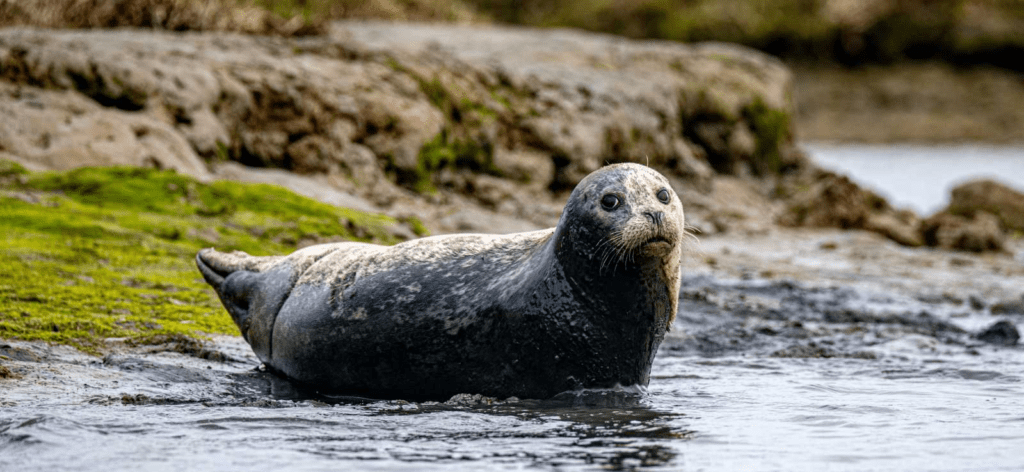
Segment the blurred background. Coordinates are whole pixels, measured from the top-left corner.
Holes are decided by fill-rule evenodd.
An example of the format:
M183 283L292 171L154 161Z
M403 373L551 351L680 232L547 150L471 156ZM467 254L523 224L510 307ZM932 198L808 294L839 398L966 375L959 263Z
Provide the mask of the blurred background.
M223 30L288 36L323 35L333 19L374 19L486 25L508 24L535 27L568 27L638 39L659 39L685 42L720 41L741 44L781 58L793 72L794 134L823 166L847 172L900 205L922 213L934 212L946 203L951 186L971 176L1002 176L1020 187L1021 167L1007 162L1024 160L1016 147L993 149L990 145L1015 145L1024 141L1024 1L1020 0L593 0L555 1L451 0L125 0L5 0L0 3L0 26L28 25L55 28L101 28L127 26L183 31ZM839 144L900 143L890 150L909 166L896 174L919 176L910 187L870 170L877 167L879 148L852 145L835 147ZM932 155L934 165L948 169L943 173L919 172L913 156Z

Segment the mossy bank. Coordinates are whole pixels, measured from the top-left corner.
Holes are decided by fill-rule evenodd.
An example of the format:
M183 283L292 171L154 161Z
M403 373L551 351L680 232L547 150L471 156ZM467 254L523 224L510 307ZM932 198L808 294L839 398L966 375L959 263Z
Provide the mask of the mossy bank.
M0 161L0 229L4 245L0 255L0 339L39 340L73 345L87 352L102 353L110 337L137 343L173 335L200 338L213 333L237 333L237 329L194 267L193 257L200 248L214 246L221 250L241 250L254 254L283 254L303 245L330 240L358 240L393 244L395 238L386 230L392 222L389 218L338 208L301 197L279 187L218 181L207 184L173 172L139 168L85 168L59 173L30 173L10 162Z

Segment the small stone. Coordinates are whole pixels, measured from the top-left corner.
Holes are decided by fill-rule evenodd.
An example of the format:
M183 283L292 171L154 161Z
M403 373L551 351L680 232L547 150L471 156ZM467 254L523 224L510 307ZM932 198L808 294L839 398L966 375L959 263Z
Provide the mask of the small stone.
M0 379L17 378L19 377L16 374L4 365L0 364Z
M991 344L1007 346L1016 346L1020 337L1019 332L1014 324L1005 320L1000 320L976 336L980 340Z

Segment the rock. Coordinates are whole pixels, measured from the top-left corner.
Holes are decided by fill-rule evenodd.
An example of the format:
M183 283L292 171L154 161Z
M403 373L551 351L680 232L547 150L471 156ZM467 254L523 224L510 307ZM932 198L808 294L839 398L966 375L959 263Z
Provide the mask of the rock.
M769 230L773 224L772 218L778 213L777 205L767 200L763 194L746 179L736 177L722 176L713 181L711 191L699 198L692 192L676 188L687 209L687 222L700 230L702 234L732 232L761 233ZM691 218L692 213L707 213L704 218ZM704 210L700 212L689 211L697 209Z
M500 117L496 132L499 141L525 144L565 158L556 160L556 184L570 186L606 160L645 162L668 167L689 158L680 152L686 148L686 130L726 124L726 130L744 129L733 148L743 153L751 147L742 138L762 139L749 120L741 117L760 106L789 113L787 90L790 77L785 67L764 55L751 55L749 50L719 44L687 45L665 42L636 42L611 36L582 34L576 31L499 28L453 28L434 25L396 25L366 22L336 24L331 36L359 44L358 55L389 56L417 75L420 82L436 80L437 91L463 115L479 111ZM741 163L745 157L709 136L702 140L695 134L698 147L717 146L706 154ZM714 84L724 84L713 95L706 92Z
M189 115L187 122L181 124L177 128L186 138L196 152L200 155L206 157L214 157L222 146L226 146L231 140L230 136L224 125L210 109L204 108L199 108Z
M205 161L231 160L248 166L280 168L302 174L326 176L321 182L389 209L408 198L432 201L434 191L466 194L477 203L507 215L553 224L549 216L528 215L518 200L560 205L559 195L602 164L627 161L642 162L665 172L687 187L708 192L716 172L761 176L801 164L789 127L791 75L778 60L746 48L729 45L640 41L579 31L369 22L338 22L324 36L291 38L215 33L175 33L141 30L50 30L26 28L0 30L0 109L16 118L0 122L0 150L34 169L116 164L159 166L206 178ZM439 185L445 182L475 182L485 177L487 192L471 196L473 185ZM504 187L491 177L516 184L516 199L503 199Z
M0 379L17 379L21 377L21 376L12 371L7 367L0 363Z
M954 190L953 202L948 209L920 222L912 212L895 210L879 196L861 188L846 177L823 171L811 171L783 183L780 187L787 196L787 210L777 219L780 224L792 226L834 227L847 229L858 228L880 233L903 245L910 246L926 245L940 248L979 252L1005 250L1006 236L1000 228L1016 223L1018 216L1024 225L1024 196L1006 187L990 181L980 181L963 185ZM987 210L998 211L1002 218L993 215Z
M951 202L945 212L970 218L980 213L987 213L995 216L1003 230L1019 231L1024 232L1024 194L1001 183L990 180L975 180L960 185L954 188L951 193Z
M1005 234L1000 230L998 218L985 212L977 212L972 219L944 212L941 212L921 222L921 233L925 243L930 246L976 252L991 251L1002 251L1005 246Z
M43 357L29 349L4 343L5 344L0 344L0 354L4 359L28 362L43 362Z
M455 406L460 406L469 407L483 405L489 405L500 402L496 397L489 397L478 394L471 394L463 393L452 396L449 400L445 402L446 405Z
M440 219L439 224L442 230L446 232L473 233L486 232L500 234L507 234L542 229L541 227L525 220L487 212L472 208L467 208L455 212Z
M323 25L318 20L306 21L300 16L290 19L283 18L267 9L251 5L242 5L229 1L194 2L186 0L120 0L113 2L102 0L55 1L51 0L20 0L16 2L0 1L0 19L4 19L4 26L17 25L32 25L59 28L100 28L113 26L151 28L173 31L194 30L213 30L241 32L255 34L297 35L316 34L322 31Z
M486 175L477 175L470 178L467 183L471 188L466 192L475 196L478 200L489 208L503 210L501 213L508 214L520 214L520 209L529 203L517 201L518 191L518 186L508 180Z
M1020 335L1015 325L1007 320L1000 320L989 327L976 336L980 340L992 344L1007 346L1013 346L1017 345Z
M864 203L865 191L844 176L825 171L806 189L790 198L786 213L780 216L780 223L790 226L835 227L846 229L863 227L869 213Z
M983 310L986 306L986 302L980 297L976 295L970 295L968 298L968 303L972 309L978 311ZM1024 314L1024 303L1021 303L1021 313Z
M527 150L509 150L502 148L497 148L494 153L493 163L503 177L526 183L539 183L543 185L552 182L555 176L554 164L550 156L543 152Z
M914 213L907 211L902 212L889 212L874 214L869 214L864 224L864 229L881 234L896 242L905 246L916 247L924 244L924 240L918 229L919 222L917 217Z
M28 168L61 170L84 166L103 166L116 165L143 166L174 170L201 179L207 179L210 175L205 165L185 138L170 126L144 114L104 107L74 92L46 90L0 82L0 113L5 117L0 122L0 148L17 162L24 162Z
M297 175L281 169L252 168L243 166L234 162L225 162L216 166L213 175L217 178L244 182L269 184L281 186L301 195L332 205L367 212L377 213L381 210L364 199L341 191L312 177Z

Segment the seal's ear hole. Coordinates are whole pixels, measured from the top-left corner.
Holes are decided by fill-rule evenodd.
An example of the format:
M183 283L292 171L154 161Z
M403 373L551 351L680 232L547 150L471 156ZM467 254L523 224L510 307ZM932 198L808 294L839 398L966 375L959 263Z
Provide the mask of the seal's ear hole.
M662 188L662 189L658 191L656 195L659 201L663 203L664 204L668 204L670 200L670 195L667 189Z
M618 207L621 203L621 199L617 196L612 194L607 194L602 197L601 201L601 205L603 209L607 211L611 211Z

